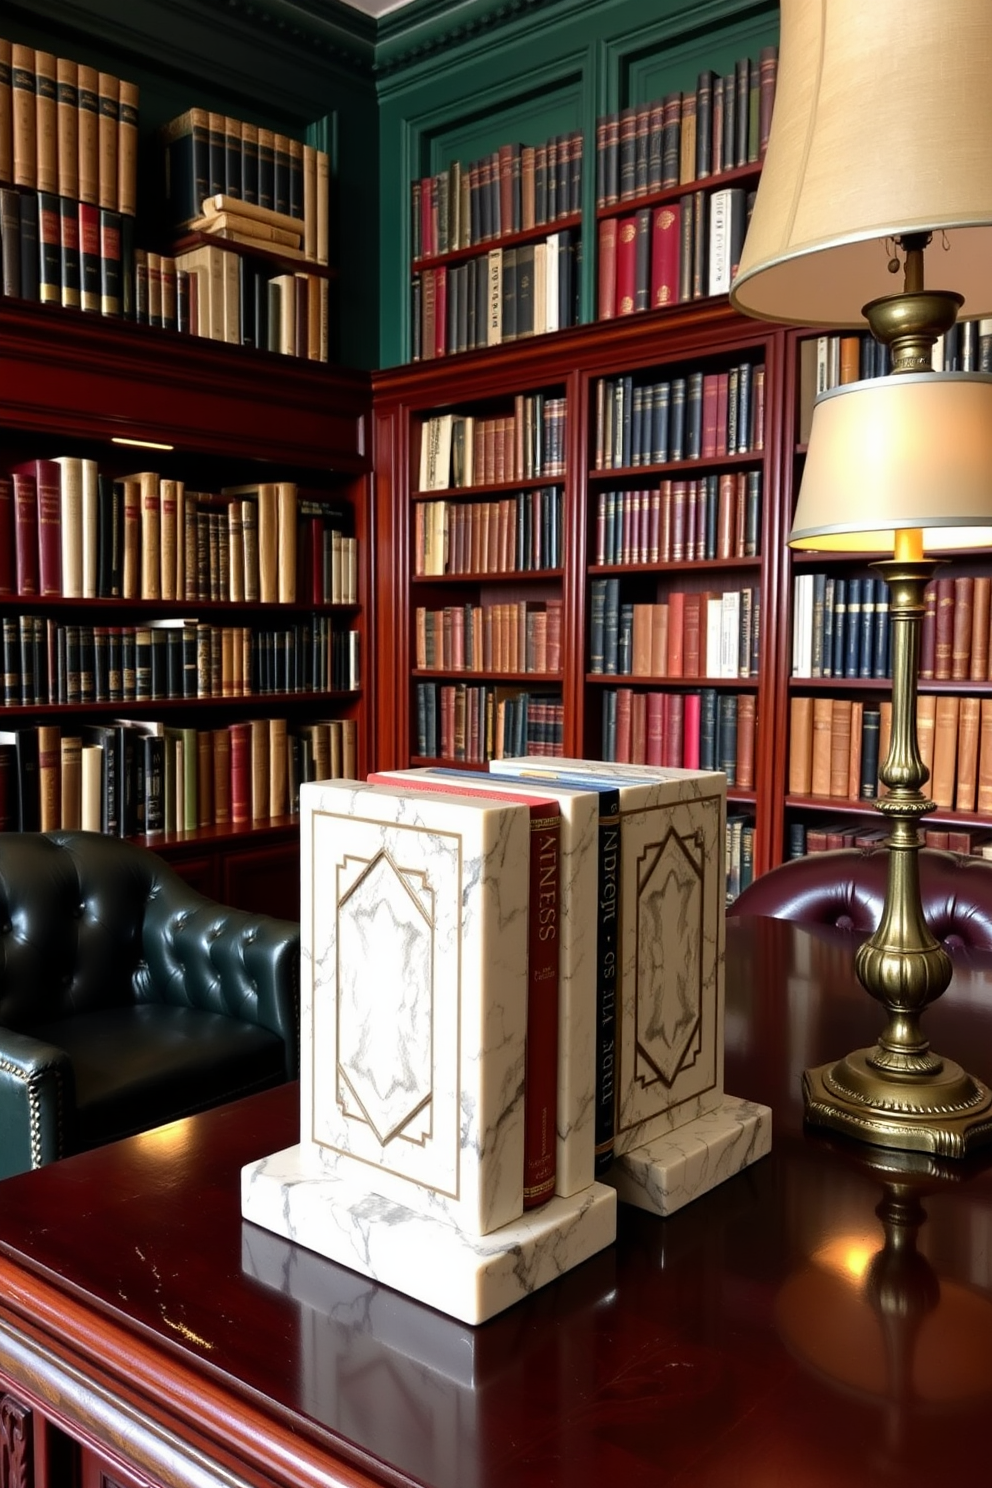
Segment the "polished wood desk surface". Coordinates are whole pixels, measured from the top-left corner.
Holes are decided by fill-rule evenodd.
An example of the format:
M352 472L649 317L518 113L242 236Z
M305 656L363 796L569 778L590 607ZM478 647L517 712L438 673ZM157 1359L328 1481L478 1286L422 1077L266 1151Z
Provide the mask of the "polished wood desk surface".
M805 1065L872 1041L882 1016L853 980L850 937L766 920L728 921L726 1089L774 1107L773 1154L667 1221L622 1207L617 1245L485 1326L472 1330L241 1221L238 1182L240 1165L297 1139L297 1087L287 1087L0 1184L0 1372L47 1390L46 1410L97 1442L116 1432L123 1458L140 1462L141 1431L101 1426L109 1395L166 1442L182 1440L229 1476L197 1478L179 1454L172 1478L143 1464L151 1482L258 1484L432 1484L435 1488L732 1487L957 1483L988 1457L992 1397L992 1158L926 1176L880 1177L865 1150L803 1131L799 1076ZM953 987L925 1018L934 1047L992 1078L992 958L958 959Z

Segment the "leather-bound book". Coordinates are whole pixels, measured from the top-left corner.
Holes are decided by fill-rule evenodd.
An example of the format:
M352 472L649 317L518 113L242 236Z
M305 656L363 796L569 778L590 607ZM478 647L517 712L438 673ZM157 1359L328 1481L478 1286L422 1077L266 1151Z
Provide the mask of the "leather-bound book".
M934 680L951 680L952 673L955 591L953 578L943 577L935 581L936 599L934 672Z
M830 796L832 744L832 724L833 698L816 696L813 701L811 761L811 795Z
M848 699L836 698L832 700L830 734L831 743L829 795L839 798L848 798L852 728L852 702Z
M992 576L986 574L974 577L972 608L971 661L968 675L971 680L988 680L989 664L990 621L992 621Z
M934 740L933 773L931 793L933 799L938 806L946 809L953 808L955 796L957 749L960 698L950 695L939 695L936 700Z
M977 797L978 755L980 728L980 700L973 696L961 696L959 706L958 739L955 802L955 810L965 812L973 812L976 808Z
M952 640L951 645L951 680L966 680L970 676L974 605L974 577L965 575L953 578ZM938 604L940 594L938 589Z

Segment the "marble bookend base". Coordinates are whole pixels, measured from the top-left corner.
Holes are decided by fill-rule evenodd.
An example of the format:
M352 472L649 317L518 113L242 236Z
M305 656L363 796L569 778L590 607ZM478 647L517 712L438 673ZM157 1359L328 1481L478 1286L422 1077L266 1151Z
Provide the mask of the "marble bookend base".
M611 1244L616 1236L616 1192L597 1182L570 1198L555 1197L541 1208L484 1236L469 1235L448 1220L424 1215L319 1170L307 1149L300 1145L259 1160L242 1170L242 1217L461 1321L476 1325L502 1311Z
M619 1200L666 1217L737 1173L771 1151L772 1112L767 1106L725 1095L721 1106L617 1158L604 1180L615 1188Z

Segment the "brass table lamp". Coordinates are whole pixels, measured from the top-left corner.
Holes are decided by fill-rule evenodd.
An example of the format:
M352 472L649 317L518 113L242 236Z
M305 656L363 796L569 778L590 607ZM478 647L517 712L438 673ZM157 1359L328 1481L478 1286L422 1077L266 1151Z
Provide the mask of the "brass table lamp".
M992 1093L957 1065L932 1053L919 1025L920 1014L951 982L951 962L924 922L918 875L918 819L933 807L921 791L928 777L917 743L917 679L924 590L937 565L924 552L992 545L992 376L933 372L932 350L962 308L972 318L992 314L992 196L987 187L992 156L992 7L984 0L953 0L941 6L855 0L783 0L779 81L768 153L731 301L746 313L797 325L869 328L890 349L892 375L839 387L817 399L790 544L804 549L893 555L874 565L889 584L893 665L891 746L879 775L889 791L877 804L890 826L887 894L878 930L856 955L858 977L889 1015L876 1045L804 1074L807 1119L879 1146L958 1156L992 1138ZM957 287L945 292L924 289L924 255L928 248ZM902 294L882 294L887 274L902 268L906 277Z

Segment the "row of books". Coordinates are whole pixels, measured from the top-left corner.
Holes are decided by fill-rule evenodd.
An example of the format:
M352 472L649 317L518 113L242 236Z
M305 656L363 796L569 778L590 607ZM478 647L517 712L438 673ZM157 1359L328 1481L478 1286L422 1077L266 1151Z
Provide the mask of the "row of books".
M722 372L708 373L698 369L683 376L651 382L635 381L633 374L597 379L595 391L594 465L596 470L625 469L692 459L712 459L740 453L760 452L764 446L765 366L745 361Z
M414 510L414 571L417 576L545 571L559 568L562 563L562 492L560 487L542 487L496 501L468 502L433 501L417 503Z
M720 76L708 68L700 73L694 91L668 93L665 97L601 116L596 123L596 192L598 208L713 176L762 160L767 146L776 89L778 64L777 47L761 48L757 63L747 57L738 59L733 70Z
M988 575L959 575L932 580L925 592L925 607L921 630L919 675L922 680L990 681L990 626L992 603L992 578Z
M3 296L74 308L111 317L135 318L135 256L132 219L114 210L44 192L0 186L0 262Z
M203 827L243 824L281 817L297 809L299 785L310 780L355 776L357 765L357 728L353 719L300 725L291 733L284 718L260 718L214 729L172 728L159 721L118 720L85 726L78 734L63 735L58 725L35 725L0 732L0 829L24 831L79 827L121 836L190 831Z
M557 674L561 667L562 601L557 599L524 601L484 605L452 605L436 611L419 605L415 613L415 664L418 670Z
M725 832L726 852L726 904L731 905L742 891L754 880L754 844L755 824L752 818L736 813L728 813Z
M576 230L563 228L540 241L509 248L494 248L463 263L422 269L413 275L411 283L411 360L425 360L505 343L578 324L581 240Z
M702 561L756 556L760 550L762 472L758 471L708 475L697 480L665 479L652 489L599 491L596 499L593 561L598 565L641 565L698 560Z
M175 252L176 267L188 273L191 288L190 331L206 338L311 360L329 361L329 280L304 271L284 272L275 266L218 245L202 244Z
M418 490L424 492L561 476L565 470L567 399L539 392L515 395L513 414L486 418L450 412L429 417L421 427Z
M883 845L888 835L887 829L851 824L849 818L817 824L801 822L790 822L788 829L788 858L796 858L811 853L855 847L867 850ZM992 833L972 828L924 828L919 831L921 842L925 847L962 853L992 859Z
M411 216L413 260L436 256L551 223L582 211L583 132L579 131L554 135L540 145L505 144L467 166L455 161L446 170L413 182Z
M136 211L137 181L138 86L113 75L23 44L0 39L0 76L10 87L0 87L0 183L77 201L133 217Z
M2 624L3 700L5 707L125 702L162 699L243 697L271 693L355 691L360 683L359 632L335 625L328 615L317 615L280 628L214 625L193 619L171 619L124 626L65 624L40 615L4 615Z
M603 759L612 762L655 765L671 768L719 770L726 774L728 786L755 789L756 699L754 693L720 693L711 688L688 692L642 691L618 687L604 692L602 727Z
M891 675L889 590L887 584L877 576L843 578L821 572L797 574L794 578L793 642L792 675L796 678L838 677L851 678L886 678Z
M326 266L328 259L329 156L325 152L277 132L194 106L162 127L160 137L164 155L165 201L171 225L182 232L201 220L205 201L223 197L232 209L243 208L242 214L260 225L254 232L242 224L240 230L250 232L255 243L264 243L265 218L247 210L254 206L302 225L301 257ZM269 240L274 247L287 246L277 227Z
M875 704L830 697L793 697L790 710L789 792L795 795L818 795L849 799L871 799L887 791L878 778L879 765L885 762L891 731L891 701ZM927 693L918 696L917 735L920 754L929 778L924 790L940 809L967 812L992 810L992 699Z
M485 763L489 760L522 756L561 756L563 747L564 707L561 698L508 689L504 686L417 682L415 698L417 754L421 758L437 758L457 763Z
M197 601L343 603L357 602L357 543L340 530L343 514L336 506L308 497L301 500L295 482L281 481L228 489L219 496L185 490L185 482L150 471L119 477L100 471L94 459L66 456L23 462L0 479L0 595Z
M739 188L725 188L711 193L700 191L655 208L643 207L627 217L601 219L598 233L597 318L609 319L728 292L738 270L746 231L756 193Z
M760 595L756 586L719 593L712 591L670 591L664 601L653 603L620 602L618 579L592 579L590 586L590 674L729 679L757 676L760 626Z

